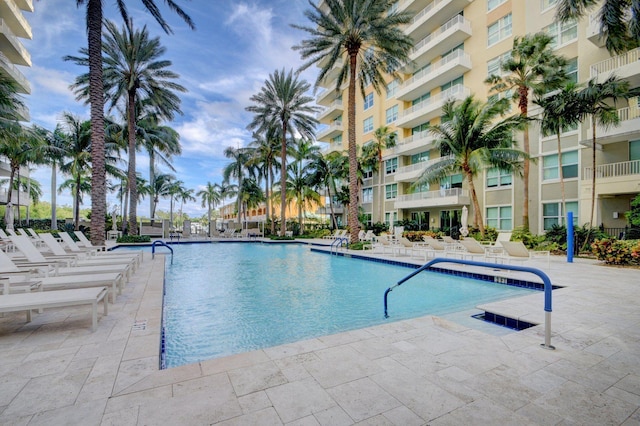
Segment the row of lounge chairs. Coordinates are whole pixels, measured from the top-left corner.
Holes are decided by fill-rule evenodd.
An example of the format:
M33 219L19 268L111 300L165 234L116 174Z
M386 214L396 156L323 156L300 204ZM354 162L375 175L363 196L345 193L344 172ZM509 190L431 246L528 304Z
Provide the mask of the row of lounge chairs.
M121 293L124 286L143 259L143 252L105 252L103 247L95 247L80 233L75 234L79 241L77 243L68 233L58 232L59 240L49 233L39 234L33 232L30 237L28 233L0 236L5 244L4 250L0 250L0 308L0 312L10 312L27 311L27 321L31 321L31 311L37 309L78 305L90 305L92 309L92 331L97 327L97 304L102 301L104 305L104 315L108 314L107 299L110 294L111 303L115 303L116 295Z
M550 265L550 251L529 251L521 241L509 241L510 232L491 244L483 244L471 238L456 240L449 237L438 240L429 236L424 236L422 242L411 242L407 238L384 235L376 237L376 241L372 243L371 248L373 253L389 254L393 256L406 255L426 261L431 258L444 256L465 259L476 259L481 258L485 261L499 263L518 261L522 262L537 258L543 258L547 260L547 269Z

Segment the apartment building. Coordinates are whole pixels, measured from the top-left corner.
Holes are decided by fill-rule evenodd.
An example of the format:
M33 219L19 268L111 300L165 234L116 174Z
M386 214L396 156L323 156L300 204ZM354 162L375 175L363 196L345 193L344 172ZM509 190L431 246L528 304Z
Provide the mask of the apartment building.
M357 143L361 145L373 140L373 131L384 124L397 131L398 145L385 151L382 177L370 171L366 172L361 195L362 205L370 222L383 221L389 223L405 219L416 221L424 229L440 229L453 234L459 228L462 206L468 206L472 222L473 214L469 191L461 175L453 175L435 185L413 186L427 165L441 156L428 129L430 125L439 123L444 102L450 99L460 100L471 94L483 102L491 95L485 80L489 74L500 74L500 64L511 53L514 37L544 31L553 37L555 50L569 60L568 72L576 82L585 82L594 77L604 79L612 73L629 81L632 88L640 85L639 48L614 58L608 53L600 36L596 13L578 22L562 24L555 21L556 0L399 0L397 9L409 11L415 15L404 30L415 42L411 57L413 64L402 69L402 79L388 81L386 90L379 94L369 85L363 98L359 94L356 101ZM591 204L591 161L592 133L590 120L562 134L562 165L558 164L557 140L555 136L543 137L537 125L533 124L529 129L531 153L535 160L531 167L529 189L529 219L532 232L538 233L564 222L559 177L559 166L563 169L567 211L574 212L574 223L581 225L589 221ZM629 211L631 199L640 191L640 117L637 98L618 106L621 126L605 129L597 128L596 209L594 224L614 230L625 226L624 212ZM523 185L521 177L491 169L486 171L474 181L485 224L501 230L510 230L523 223ZM317 117L323 125L317 135L318 141L325 143L324 152L347 149L346 85L336 92L334 81L342 64L338 63L323 84L323 90L317 94L316 103L325 108ZM540 113L531 103L529 115Z
M19 39L31 39L32 35L31 27L22 12L34 12L32 0L0 0L0 72L15 83L19 93L27 96L31 90L28 80L20 70L20 67L31 67L31 56ZM8 163L4 159L0 159L0 177L9 177L10 169ZM7 198L7 188L0 188L0 204L6 204ZM27 193L21 193L19 198L22 204L28 203L30 199ZM28 109L24 109L20 114L23 121L30 121ZM15 191L12 195L12 200L15 205L18 199L18 195ZM25 167L21 172L21 176L28 176L28 171Z

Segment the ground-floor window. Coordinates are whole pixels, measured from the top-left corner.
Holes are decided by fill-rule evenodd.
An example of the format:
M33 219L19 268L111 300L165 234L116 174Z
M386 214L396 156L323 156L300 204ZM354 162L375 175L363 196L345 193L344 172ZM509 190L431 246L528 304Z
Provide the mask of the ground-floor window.
M499 230L512 230L512 206L500 206L496 207L486 207L486 222L487 226L492 227Z
M362 203L371 203L373 200L373 188L363 188L362 191Z
M430 216L429 212L425 211L415 211L411 213L411 221L416 223L416 224L420 230L429 230L429 224Z
M391 230L395 223L395 216L396 218L395 212L385 212L385 223L389 228Z
M562 211L562 202L553 202L551 203L543 203L543 224L544 230L550 229L555 225L564 225L566 221L565 217L566 213ZM574 226L578 224L578 201L566 201L566 208L567 212L573 212L573 218Z
M372 222L372 214L370 213L363 213L361 216L362 221L365 226L369 229L371 228Z

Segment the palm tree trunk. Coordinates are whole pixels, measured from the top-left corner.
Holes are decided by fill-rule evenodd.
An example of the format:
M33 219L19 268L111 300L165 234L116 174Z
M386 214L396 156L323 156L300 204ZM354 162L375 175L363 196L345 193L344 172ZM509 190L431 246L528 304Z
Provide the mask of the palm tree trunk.
M50 226L51 230L57 230L57 209L56 202L57 204L56 195L57 197L56 191L57 181L56 183L57 177L57 168L55 159L52 163L51 188L51 224Z
M483 222L479 204L473 181L473 175L469 172L465 172L471 195L474 208L474 226L478 227L482 236L486 235L485 234L485 230Z
M265 203L265 220L268 221L270 216L269 201L269 171L270 165L271 164L267 163L267 171L265 174L265 198L266 196Z
M592 117L592 132L593 136L592 145L592 178L591 201L591 206L590 219L589 223L591 229L594 225L595 206L596 188L596 121L595 117Z
M9 184L7 192L7 206L5 210L5 227L8 223L9 215L10 215L9 210L13 207L9 205L11 205L12 197L12 192L13 184L15 177L15 169L12 165L10 173Z
M153 214L155 211L155 188L154 184L155 182L155 155L153 154L153 150L150 150L149 155L149 174L150 192L149 197L150 205L151 221L154 217Z
M285 237L286 227L286 180L287 176L286 167L287 146L286 139L287 123L283 120L282 127L281 159L281 177L280 181L281 203L281 223L280 236Z
M74 212L74 230L79 230L79 213L80 197L80 193L81 177L79 173L76 179L75 197Z
M87 11L88 46L89 60L89 73L90 85L89 89L92 144L91 153L92 165L91 206L92 210L91 221L91 241L93 245L104 245L105 235L106 191L105 149L104 124L104 105L102 67L102 42L101 38L102 28L102 0L88 0Z
M124 233L127 228L127 222L128 224L127 218L127 214L129 202L129 199L128 192L126 192L125 191L123 204L124 204L123 212L122 225L122 230Z
M211 202L208 202L208 236L210 239L211 235L211 219L212 207Z
M327 191L329 199L329 203L331 215L331 219L333 227L333 229L337 229L337 222L335 216L333 201L331 193L331 189L330 185L327 185Z
M237 201L238 206L237 222L241 229L242 228L241 224L242 204L242 181L241 170L239 170L238 173L238 190Z
M268 197L267 202L269 205L270 203L272 218L270 226L271 228L271 234L275 236L275 221L273 216L274 212L273 203L273 197ZM273 169L270 164L269 170L270 180L270 181L273 186L274 178L275 180Z
M530 153L530 144L529 137L528 126L525 122L525 127L523 131L523 149L527 156L524 160L523 169L523 226L525 231L529 231L529 185L530 163L528 156ZM521 116L526 119L528 115L528 88L523 86L519 88L519 107L521 112Z
M128 140L129 157L128 172L129 200L129 235L138 235L137 222L137 197L136 160L135 106L135 91L130 90L128 95L127 112Z
M356 135L355 122L356 116L355 105L356 81L357 51L353 53L349 51L350 69L350 75L348 91L348 147L349 169L349 206L348 223L350 231L350 242L354 243L358 241L359 228L358 217L358 179L357 174L358 168L356 144Z

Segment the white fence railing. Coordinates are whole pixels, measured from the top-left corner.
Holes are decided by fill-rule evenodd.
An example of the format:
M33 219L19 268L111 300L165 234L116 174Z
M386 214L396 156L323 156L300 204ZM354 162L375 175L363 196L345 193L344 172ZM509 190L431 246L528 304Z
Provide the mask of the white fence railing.
M469 191L461 188L451 188L449 189L443 189L435 191L429 191L403 195L399 195L396 200L400 202L413 201L444 198L448 197L461 196L469 196Z
M627 176L640 174L640 160L636 160L632 161L628 161L616 163L605 164L596 166L596 178L605 178ZM593 167L585 167L583 173L582 179L585 180L592 179L593 175L592 173Z

